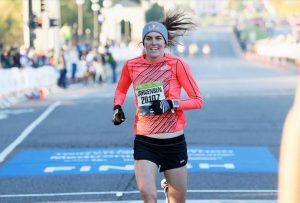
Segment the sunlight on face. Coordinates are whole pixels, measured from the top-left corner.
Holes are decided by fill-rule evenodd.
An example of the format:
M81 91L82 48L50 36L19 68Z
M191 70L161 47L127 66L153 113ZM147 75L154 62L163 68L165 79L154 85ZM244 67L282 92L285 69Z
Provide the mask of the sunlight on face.
M147 34L144 40L144 45L146 54L146 58L147 60L152 62L161 59L164 55L164 50L166 45L163 37L160 33L156 32L151 32Z

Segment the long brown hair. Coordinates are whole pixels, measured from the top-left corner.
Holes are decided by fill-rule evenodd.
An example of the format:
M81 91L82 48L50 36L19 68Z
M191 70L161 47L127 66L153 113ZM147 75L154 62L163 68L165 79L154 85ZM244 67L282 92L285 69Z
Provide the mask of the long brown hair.
M177 44L176 38L182 36L188 31L194 30L196 28L196 24L194 23L190 17L188 17L184 11L169 11L163 20L161 20L161 23L165 25L168 31L168 42L167 46L170 47L171 47Z

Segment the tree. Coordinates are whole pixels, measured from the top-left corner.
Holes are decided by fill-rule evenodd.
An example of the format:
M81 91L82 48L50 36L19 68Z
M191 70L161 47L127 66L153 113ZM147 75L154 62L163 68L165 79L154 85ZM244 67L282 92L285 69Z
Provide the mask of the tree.
M152 5L150 9L147 10L145 14L146 22L155 21L157 21L163 18L164 16L164 12L163 7L160 6L156 3Z
M141 4L141 0L130 0L132 1L138 3L136 4Z
M61 0L61 24L63 25L67 25L72 27L75 25L77 25L78 17L78 9L76 4L76 0ZM91 30L93 29L93 13L91 9L91 1L89 0L85 0L85 2L83 6L83 30L87 29L87 28ZM99 3L102 4L103 0L100 0Z
M75 2L75 0L61 0L61 24L63 25L67 24L65 25L73 26L74 23L77 23L77 6Z
M93 11L91 10L91 6L92 4L90 0L86 0L83 9L83 28L84 30L88 28L91 30L93 30Z
M9 1L0 1L0 11L1 9L0 18L0 43L4 43L4 45L19 45L22 43L23 39L23 19L22 15L19 14L22 13L22 1L18 0L11 0Z
M228 3L228 7L227 9L231 10L240 11L244 9L243 1L230 0Z

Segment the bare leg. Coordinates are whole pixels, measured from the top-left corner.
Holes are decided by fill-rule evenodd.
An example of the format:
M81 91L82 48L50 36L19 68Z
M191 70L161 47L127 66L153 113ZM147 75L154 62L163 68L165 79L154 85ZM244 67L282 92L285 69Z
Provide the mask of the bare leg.
M169 203L184 203L186 198L187 182L187 173L186 166L184 166L182 167L168 170L164 172L168 185L168 197Z
M146 160L135 160L135 174L138 187L138 188L143 199L145 203L156 203L157 201L156 181L156 177L157 171L158 168L156 164L150 161Z

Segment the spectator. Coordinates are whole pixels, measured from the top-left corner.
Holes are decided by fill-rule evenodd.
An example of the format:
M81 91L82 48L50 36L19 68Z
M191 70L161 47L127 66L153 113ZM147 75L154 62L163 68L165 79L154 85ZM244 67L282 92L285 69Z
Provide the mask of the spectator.
M95 83L96 82L100 84L104 83L103 82L105 72L103 64L101 59L100 56L98 57L96 57L94 61L94 65L96 69L95 79Z
M66 66L65 53L64 49L61 49L61 51L58 58L57 66L59 70L60 74L58 81L58 86L63 88L67 88L67 70Z
M11 67L16 67L20 68L21 67L20 58L20 54L18 49L16 48L12 48L11 51L12 62Z
M21 46L20 49L20 61L21 67L25 67L30 66L30 60L27 54L28 52L24 46Z
M1 55L1 59L2 67L5 69L7 69L11 67L10 60L10 51L8 50L4 50L2 54Z
M116 72L117 64L111 52L108 51L107 54L107 61L109 64L111 68L112 72L112 83L116 83L117 79L117 74Z

